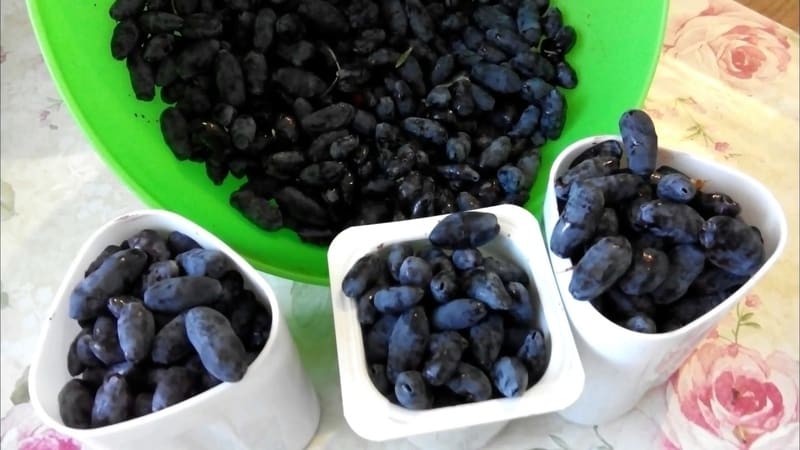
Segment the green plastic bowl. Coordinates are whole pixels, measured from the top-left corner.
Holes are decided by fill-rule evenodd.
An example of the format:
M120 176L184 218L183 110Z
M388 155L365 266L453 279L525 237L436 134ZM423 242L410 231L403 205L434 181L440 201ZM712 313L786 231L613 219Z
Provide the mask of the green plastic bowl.
M176 161L162 139L158 119L165 106L160 100L148 103L135 100L125 64L111 58L109 41L114 24L108 13L112 0L77 1L51 0L27 0L31 20L49 70L72 113L101 156L146 204L181 214L217 235L260 270L302 282L324 285L328 283L326 248L303 243L291 229L266 232L251 224L229 205L229 195L243 182L230 176L224 185L216 187L207 178L202 164ZM567 58L579 76L578 88L567 92L568 118L562 137L544 146L540 172L526 208L540 218L549 170L558 153L570 143L582 137L617 132L617 121L622 110L640 106L646 94L656 67L666 21L668 2L652 0L638 2L626 0L556 0L566 22L576 28L578 42Z

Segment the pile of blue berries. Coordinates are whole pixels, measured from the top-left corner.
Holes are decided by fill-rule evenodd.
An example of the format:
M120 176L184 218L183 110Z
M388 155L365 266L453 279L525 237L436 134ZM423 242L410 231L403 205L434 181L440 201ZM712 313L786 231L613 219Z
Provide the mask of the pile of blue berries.
M425 409L486 400L491 398L520 396L544 375L549 361L548 347L538 324L535 303L538 299L525 270L505 259L483 254L478 248L494 239L500 231L496 215L480 212L460 212L446 216L431 232L427 243L416 248L408 243L394 244L363 256L349 270L342 283L343 293L357 302L358 319L361 324L368 372L376 389L394 403L409 409Z
M576 88L578 77L566 58L576 41L576 30L563 21L561 10L548 0L448 0L425 2L418 0L115 0L109 13L117 23L111 37L111 56L126 61L134 93L139 100L152 101L158 94L168 106L160 117L162 135L177 159L203 163L212 182L219 185L230 177L246 180L230 197L231 206L262 229L292 228L302 240L326 246L338 232L349 226L416 218L502 203L526 204L540 164L540 146L562 134L568 106L562 90Z
M569 291L578 300L589 301L606 317L624 327L642 333L668 332L688 324L719 304L745 283L763 264L765 257L764 243L759 228L746 224L739 216L742 207L726 193L701 191L705 182L666 165L656 167L658 144L654 124L644 111L632 110L624 113L619 121L622 144L615 140L604 141L582 152L555 182L554 190L559 201L560 216L551 236L550 249L558 256L572 259L574 266ZM627 161L628 168L621 168L623 156Z
M75 428L95 428L117 423L161 410L224 382L239 381L269 338L272 322L271 310L258 302L253 292L245 288L243 279L231 260L223 252L203 248L188 236L176 231L165 236L146 228L118 245L109 245L97 256L71 294L69 300L69 317L78 321L81 329L70 345L67 357L67 369L72 378L58 394L60 414L65 425Z

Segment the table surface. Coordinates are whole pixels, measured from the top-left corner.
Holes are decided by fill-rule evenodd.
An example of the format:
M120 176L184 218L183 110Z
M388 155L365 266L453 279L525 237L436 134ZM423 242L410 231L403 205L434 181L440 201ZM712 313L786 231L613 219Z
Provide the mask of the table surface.
M568 423L555 414L512 421L488 446L493 449L800 449L798 421L798 340L798 179L799 115L798 34L730 0L672 0L660 63L644 107L655 120L662 145L708 156L743 171L765 184L782 204L789 223L789 242L778 264L718 326L667 383L650 391L635 409L622 418L599 427L583 427ZM81 445L40 425L28 402L26 375L42 321L67 265L92 231L115 216L144 206L102 163L65 108L41 58L22 0L3 1L0 58L2 113L1 161L2 203L0 326L2 449L78 449ZM404 440L380 444L363 441L348 428L342 414L328 289L266 276L274 286L322 403L321 425L310 449L403 449L416 447Z

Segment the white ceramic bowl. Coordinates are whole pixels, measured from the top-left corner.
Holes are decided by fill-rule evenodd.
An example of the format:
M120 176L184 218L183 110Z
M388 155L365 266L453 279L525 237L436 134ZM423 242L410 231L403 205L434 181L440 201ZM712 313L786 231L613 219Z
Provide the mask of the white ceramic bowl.
M762 232L766 250L766 259L762 267L738 290L718 306L684 327L667 333L649 335L630 331L605 318L588 302L576 300L568 291L571 275L572 262L550 252L550 258L587 376L582 395L573 405L560 413L566 419L583 424L599 424L615 419L630 410L649 389L664 382L683 362L704 337L764 275L774 264L784 249L787 237L787 224L781 207L773 195L759 182L721 164L697 156L661 148L658 157L657 165L667 164L692 176L706 181L707 190L725 192L738 201L742 207L741 217L749 224L757 226ZM544 206L545 230L548 242L559 216L556 197L553 186L556 179L568 169L571 162L582 152L597 143L610 139L620 140L618 136L607 135L586 138L576 142L564 150L555 161L551 171Z
M71 265L57 293L43 330L37 352L33 359L29 381L32 405L46 425L85 444L90 448L125 449L213 449L240 450L262 448L300 449L305 447L316 431L320 415L318 399L305 372L274 293L263 277L229 247L206 230L181 216L162 210L146 210L126 214L111 221L95 232L83 246ZM68 317L68 299L73 288L83 277L84 270L106 245L119 243L144 228L165 232L176 230L189 236L205 248L221 250L233 261L244 278L245 286L254 292L258 300L271 308L273 320L269 338L261 352L249 367L243 379L235 383L224 383L166 409L138 418L96 429L76 429L65 426L60 417L57 399L60 389L70 378L66 366L66 356L69 345L80 329L77 323Z
M546 249L538 222L528 211L515 206L504 205L477 210L496 214L501 230L500 235L481 250L485 253L499 255L512 260L525 269L540 298L537 317L550 348L550 362L542 379L521 397L514 399L499 399L420 411L412 411L393 404L383 397L373 385L368 375L360 325L357 319L356 302L341 292L342 279L356 260L371 251L398 242L424 242L433 228L444 216L349 228L338 235L331 245L328 254L334 321L344 415L349 425L356 433L369 440L378 441L415 436L412 440L423 448L432 448L438 443L446 444L447 448L480 448L511 419L561 410L571 404L578 396L584 381L584 374L548 260Z

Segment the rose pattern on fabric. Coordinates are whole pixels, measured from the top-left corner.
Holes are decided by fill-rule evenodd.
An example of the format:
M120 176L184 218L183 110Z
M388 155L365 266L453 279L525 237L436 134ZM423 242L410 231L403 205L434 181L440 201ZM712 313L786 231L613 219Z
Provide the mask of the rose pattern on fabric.
M787 69L792 59L788 34L775 23L732 1L712 0L707 2L673 2L671 13L672 19L668 27L664 42L664 54L675 57L701 69L713 77L747 93L752 93Z
M778 350L765 358L755 351L737 344L718 339L705 341L667 384L668 399L667 434L674 448L705 448L711 441L730 449L781 449L798 448L798 387L796 378L797 362Z
M798 362L781 351L775 351L764 357L759 352L739 344L740 333L744 328L760 329L760 324L754 320L755 312L741 309L741 303L736 310L736 325L731 331L732 339L725 338L717 332L710 335L671 378L666 386L667 408L666 421L663 425L665 435L662 447L666 450L705 448L712 442L721 449L742 450L800 448L798 421L799 414ZM759 295L749 294L743 303L746 307L756 309L762 305Z
M35 413L30 403L23 403L12 408L0 423L0 444L3 449L34 450L81 450L80 444L72 439L64 436L42 425Z
M761 300L759 296L754 294L750 294L745 297L745 304L747 307L754 308L759 308L762 304Z
M714 146L714 150L720 153L725 153L730 149L730 145L728 142L724 142L720 141L721 142L716 142Z

